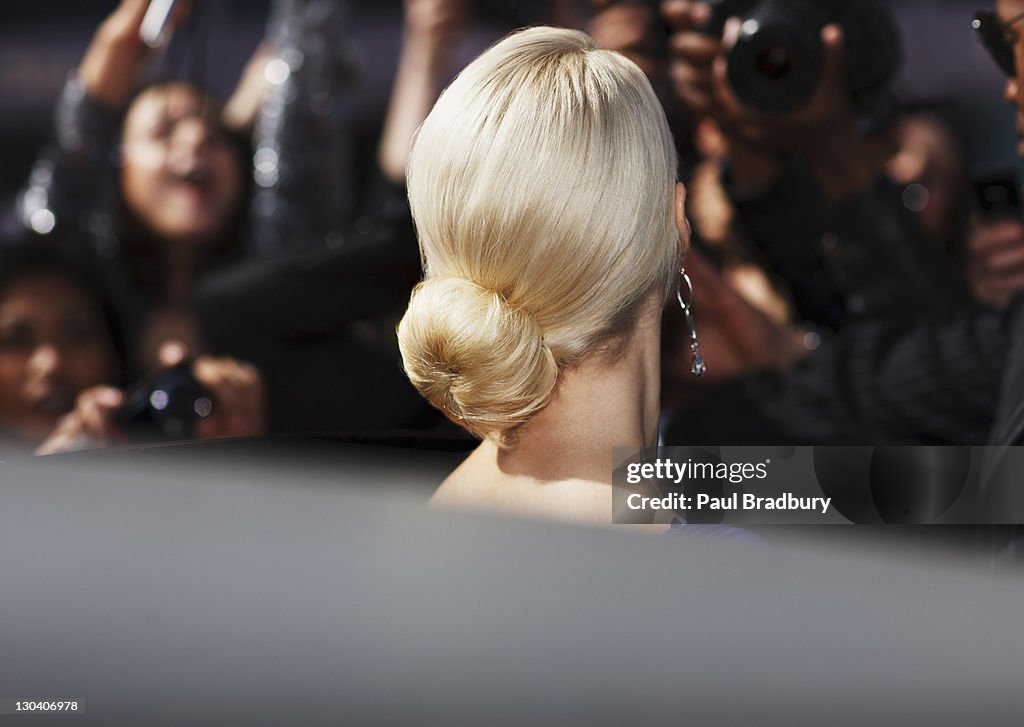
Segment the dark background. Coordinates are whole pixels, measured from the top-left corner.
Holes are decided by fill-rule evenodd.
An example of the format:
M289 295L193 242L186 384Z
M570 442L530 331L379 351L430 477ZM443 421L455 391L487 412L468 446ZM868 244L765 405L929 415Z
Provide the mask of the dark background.
M7 204L26 178L32 160L50 135L52 104L67 75L81 57L95 28L116 4L113 0L46 0L42 2L3 2L0 6L0 204ZM904 33L906 64L899 86L905 98L913 101L952 100L951 114L960 127L973 167L1016 166L1013 114L1002 97L1004 80L974 38L969 22L975 10L986 5L985 0L893 0L892 4ZM356 102L364 118L383 116L399 50L402 0L355 0L351 41L361 73ZM262 37L271 0L199 0L211 37L206 54L207 81L223 95L228 95L248 57ZM495 37L482 29L466 40L462 52L467 61ZM173 72L181 47L170 50L164 72Z

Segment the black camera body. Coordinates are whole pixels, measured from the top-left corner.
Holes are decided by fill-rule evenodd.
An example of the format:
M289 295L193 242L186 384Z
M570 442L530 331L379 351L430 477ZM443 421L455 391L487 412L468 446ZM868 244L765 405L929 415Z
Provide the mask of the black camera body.
M740 34L728 58L728 78L736 96L747 107L763 113L782 114L797 110L808 103L821 75L824 59L821 32L826 25L836 23L844 29L845 81L856 114L861 118L876 112L902 62L902 47L899 30L889 9L879 0L706 0L713 13L703 32L719 36L728 17L741 18Z
M126 395L125 403L114 415L115 422L124 435L132 442L150 442L162 440L180 440L194 438L196 423L212 414L215 405L212 395L196 380L191 370L191 362L185 362L164 371L158 375L132 388Z

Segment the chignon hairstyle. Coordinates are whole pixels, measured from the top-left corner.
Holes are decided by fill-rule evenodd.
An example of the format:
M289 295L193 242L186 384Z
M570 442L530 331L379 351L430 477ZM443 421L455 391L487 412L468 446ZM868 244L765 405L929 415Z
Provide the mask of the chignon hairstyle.
M639 308L653 291L667 296L674 287L681 254L674 214L674 191L677 178L676 152L662 107L641 69L618 53L596 49L588 35L577 31L536 26L507 36L471 63L443 93L417 133L407 168L408 194L423 256L424 280L415 289L397 332L405 371L423 397L478 437L490 437L503 447L513 446L515 430L550 401L561 369L579 362L603 342L629 332Z

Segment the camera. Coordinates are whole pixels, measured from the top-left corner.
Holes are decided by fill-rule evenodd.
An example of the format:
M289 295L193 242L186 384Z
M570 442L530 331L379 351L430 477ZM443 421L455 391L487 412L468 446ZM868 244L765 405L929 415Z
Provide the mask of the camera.
M780 114L792 112L808 103L821 75L824 59L821 32L826 25L834 23L842 27L844 35L845 63L844 79L856 115L863 118L875 114L887 95L888 87L903 60L899 30L889 9L878 0L707 0L712 16L702 32L719 36L728 17L739 17L742 23L739 36L728 57L728 80L737 98L747 107L763 113Z
M126 395L125 404L114 414L114 421L125 436L132 442L149 442L161 440L178 440L195 438L195 424L213 414L215 402L211 394L196 380L191 370L191 362L183 362L132 388Z

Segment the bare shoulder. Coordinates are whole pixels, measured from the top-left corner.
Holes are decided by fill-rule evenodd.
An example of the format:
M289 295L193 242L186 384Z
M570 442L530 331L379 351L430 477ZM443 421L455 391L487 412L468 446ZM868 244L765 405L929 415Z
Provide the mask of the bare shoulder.
M435 492L430 501L430 505L457 506L478 497L488 489L488 482L493 478L493 474L484 465L479 446L446 478Z
M595 524L610 524L612 508L611 488L606 484L582 480L544 481L477 471L471 468L460 468L451 474L435 493L430 502L432 506L457 509L480 510L539 519Z

